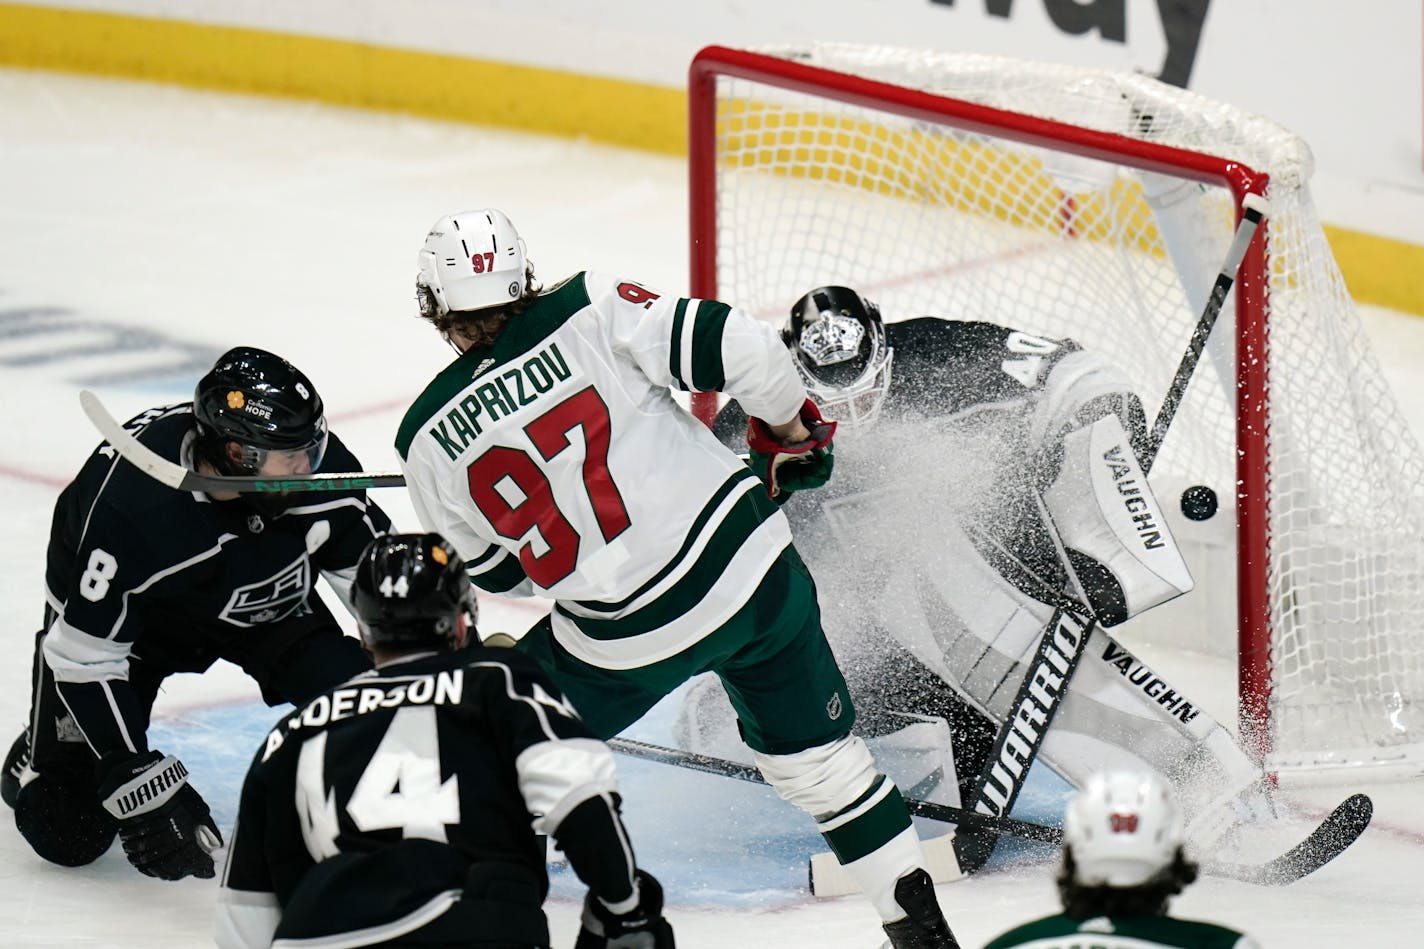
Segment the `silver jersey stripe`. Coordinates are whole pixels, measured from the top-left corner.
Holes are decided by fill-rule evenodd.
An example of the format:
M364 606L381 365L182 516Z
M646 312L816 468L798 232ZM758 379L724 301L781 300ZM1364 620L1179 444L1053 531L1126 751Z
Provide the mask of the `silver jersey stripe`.
M430 923L448 911L460 898L462 891L453 889L442 892L420 907L405 916L391 922L358 930L325 936L299 939L278 939L272 942L272 949L348 949L383 944L414 931Z

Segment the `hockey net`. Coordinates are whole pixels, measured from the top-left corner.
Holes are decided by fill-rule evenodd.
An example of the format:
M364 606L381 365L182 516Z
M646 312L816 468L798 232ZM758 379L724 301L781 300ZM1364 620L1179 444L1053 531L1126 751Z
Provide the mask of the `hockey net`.
M804 291L822 284L852 285L879 304L888 321L927 315L987 320L1051 336L1069 336L1109 356L1131 375L1151 419L1160 405L1225 255L1244 194L1264 191L1273 211L1245 261L1150 478L1193 568L1197 590L1141 617L1144 634L1208 652L1221 643L1237 659L1240 731L1274 769L1336 770L1365 765L1418 773L1424 756L1424 505L1420 453L1379 370L1319 223L1308 186L1313 163L1306 143L1271 121L1144 77L984 56L826 43L755 51L706 48L693 63L690 78L692 288L778 321ZM1186 520L1176 502L1184 487L1212 487L1221 509L1205 521Z

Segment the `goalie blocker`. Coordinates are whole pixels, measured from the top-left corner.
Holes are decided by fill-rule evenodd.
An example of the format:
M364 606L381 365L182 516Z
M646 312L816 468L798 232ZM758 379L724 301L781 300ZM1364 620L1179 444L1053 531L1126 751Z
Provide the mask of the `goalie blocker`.
M1057 476L1043 493L1044 503L1100 625L1110 627L1192 589L1193 581L1117 415L1106 415L1089 426L1071 431L1062 439L1062 459Z

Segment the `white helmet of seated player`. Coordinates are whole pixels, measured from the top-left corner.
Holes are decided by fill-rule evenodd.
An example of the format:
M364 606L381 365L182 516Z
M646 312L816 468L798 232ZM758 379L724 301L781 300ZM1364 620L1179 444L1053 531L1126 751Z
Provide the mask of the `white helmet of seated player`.
M1094 774L1069 805L1064 822L1064 847L1071 853L1075 881L1082 886L1136 887L1147 883L1173 864L1184 839L1182 819L1169 784L1151 772L1116 771Z
M496 208L455 213L442 217L430 228L418 257L417 296L423 316L432 320L453 311L470 311L511 303L524 293L531 277L531 267L527 259L525 245L507 216Z
M890 381L893 354L878 307L847 287L825 286L811 290L794 304L782 338L791 349L810 396L818 403L825 417L839 419L843 427L869 426L881 412Z

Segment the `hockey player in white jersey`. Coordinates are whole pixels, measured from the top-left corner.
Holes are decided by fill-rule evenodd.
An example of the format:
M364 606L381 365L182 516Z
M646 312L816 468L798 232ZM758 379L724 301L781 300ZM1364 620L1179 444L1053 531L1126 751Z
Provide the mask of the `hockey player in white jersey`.
M773 330L723 302L669 297L632 280L582 271L542 291L509 218L494 209L444 216L433 226L420 253L417 287L422 313L461 355L421 393L402 421L396 444L415 508L426 528L443 533L464 556L472 582L493 594L545 596L556 601L551 615L524 636L520 646L540 659L597 736L614 736L691 676L714 670L726 686L756 764L779 794L812 816L829 846L871 900L896 948L957 946L936 899L906 805L851 729L855 718L848 691L821 629L815 590L772 494L824 484L830 472L835 423L824 421ZM755 474L675 401L671 390L726 392L749 414Z
M930 715L945 718L952 728L960 789L966 792L980 774L1000 724L1006 721L1068 579L1056 534L1098 620L1041 746L1040 759L1078 788L1101 769L1151 769L1174 782L1189 814L1194 843L1209 846L1244 813L1269 813L1259 770L1222 725L1104 630L1191 588L1191 580L1138 464L1146 433L1143 407L1120 370L1071 340L1048 339L994 324L927 317L885 324L877 307L847 287L813 289L795 304L782 333L814 398L840 421L837 478L823 491L783 499L797 542L822 586L827 631L847 676L867 737L887 733ZM715 682L703 681L690 692L681 717L680 739L693 750L730 756L729 715ZM714 432L734 450L745 450L742 412L729 403L714 421ZM1117 479L1110 493L1095 490L1091 470L1095 465Z
M1214 923L1169 916L1169 901L1197 879L1198 867L1184 853L1181 817L1170 787L1151 772L1109 772L1093 775L1067 808L1061 866L1057 882L1063 912L1020 925L990 941L984 949L1049 949L1053 947L1084 946L1121 949L1261 949L1257 940L1239 931Z

